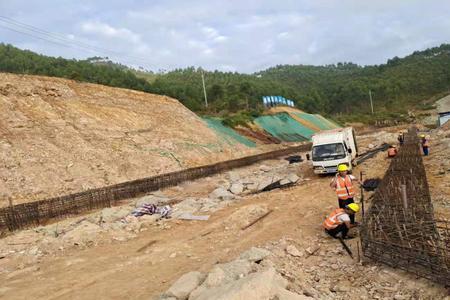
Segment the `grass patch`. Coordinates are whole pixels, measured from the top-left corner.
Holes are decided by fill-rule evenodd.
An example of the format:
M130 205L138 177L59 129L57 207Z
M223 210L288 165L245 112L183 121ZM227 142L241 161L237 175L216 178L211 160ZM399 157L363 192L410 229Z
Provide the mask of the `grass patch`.
M396 121L400 123L407 122L409 121L408 114L404 112L391 112L385 111L387 112L378 112L374 114L369 114L363 113L365 114L358 113L343 115L334 116L334 118L337 122L341 124L350 123L361 123L369 125L373 125L377 122L382 121Z
M249 124L253 122L255 118L259 117L261 114L261 112L257 110L254 110L250 111L242 111L238 113L231 115L225 116L222 121L222 123L226 126L233 128L240 126L249 127Z

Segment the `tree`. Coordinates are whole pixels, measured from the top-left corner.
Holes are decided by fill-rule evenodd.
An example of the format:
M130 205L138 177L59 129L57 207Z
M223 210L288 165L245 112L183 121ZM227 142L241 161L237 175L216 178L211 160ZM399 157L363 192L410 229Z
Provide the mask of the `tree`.
M225 94L224 90L222 86L218 84L213 84L208 90L208 100L209 98L211 102L219 101L223 99Z

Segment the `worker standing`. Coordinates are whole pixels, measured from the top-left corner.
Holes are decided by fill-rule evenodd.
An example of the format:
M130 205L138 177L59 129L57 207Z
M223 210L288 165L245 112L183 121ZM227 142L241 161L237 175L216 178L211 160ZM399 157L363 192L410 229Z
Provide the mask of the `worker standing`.
M354 203L355 189L353 185L353 181L359 183L358 179L352 175L348 174L348 166L344 164L340 164L338 167L338 172L335 177L330 184L330 185L336 192L338 199L339 208L344 209L348 204ZM355 218L354 214L350 216L351 224L355 224Z
M397 139L399 143L399 144L401 147L404 143L404 135L402 131L400 131Z
M397 154L397 150L395 145L390 145L388 149L388 157L391 158L396 156Z
M350 228L357 226L357 225L351 223L350 219L360 210L359 205L355 203L350 203L344 208L339 208L333 211L325 220L323 224L326 233L327 233L334 238L338 238L337 234L341 233L341 238L345 239L348 238L347 234Z
M424 156L428 156L429 152L429 142L427 138L426 138L424 134L422 134L420 135L421 139L421 144L424 155Z

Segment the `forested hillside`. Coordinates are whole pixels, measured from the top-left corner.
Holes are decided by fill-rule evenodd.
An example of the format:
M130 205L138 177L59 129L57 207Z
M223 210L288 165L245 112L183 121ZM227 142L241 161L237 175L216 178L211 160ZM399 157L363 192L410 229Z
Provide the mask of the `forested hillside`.
M117 87L127 88L150 92L150 85L146 80L136 77L132 71L123 66L117 64L97 63L96 58L84 60L66 59L60 57L56 58L37 54L33 52L19 49L10 45L0 44L0 72L6 72L23 74L42 75L65 78Z
M375 112L385 117L396 116L412 108L424 108L429 105L428 99L448 92L450 87L450 44L414 53L404 58L395 57L384 64L364 67L351 63L339 63L335 65L319 66L297 65L281 65L250 75L234 73L211 72L205 73L208 94L213 110L227 109L233 111L244 109L248 103L251 108L260 103L262 95L282 95L295 101L298 107L310 112L319 112L327 115L352 114L365 115L370 112L369 90L372 91ZM184 100L187 105L198 111L203 104L200 70L189 68L159 75L151 87L161 93L166 93L174 97Z
M415 52L411 55L401 59L397 57L388 60L386 64L362 67L351 63L347 63L321 67L309 66L278 66L259 73L265 78L277 81L281 81L292 87L296 86L306 96L304 107L311 110L316 110L327 113L346 112L360 112L369 111L368 92L372 91L376 110L403 110L412 106L423 105L422 101L437 94L448 92L450 87L450 45L443 45L438 47L419 52Z
M447 93L450 88L450 45L446 44L423 51L417 51L403 58L394 57L385 64L370 66L361 66L351 63L340 63L324 66L294 65L282 65L252 74L243 74L217 71L211 72L204 71L209 107L205 108L201 76L202 70L193 67L175 70L162 74L137 71L115 63L94 58L83 60L71 60L49 57L18 49L10 45L0 44L0 71L7 72L56 76L167 95L178 99L190 109L202 114L216 114L227 115L244 111L256 114L262 109L261 96L266 95L281 95L294 101L298 107L309 112L355 119L400 117L406 113L408 109L429 107L431 98ZM370 116L369 89L372 93L376 116Z

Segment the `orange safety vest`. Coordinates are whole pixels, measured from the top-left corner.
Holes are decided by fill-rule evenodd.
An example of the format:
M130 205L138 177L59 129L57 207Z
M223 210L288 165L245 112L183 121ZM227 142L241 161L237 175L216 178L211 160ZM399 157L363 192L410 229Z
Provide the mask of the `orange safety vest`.
M394 148L389 148L388 151L388 155L389 157L393 157L397 154L397 150Z
M325 220L323 224L323 227L328 230L334 229L335 228L341 224L344 223L338 219L338 217L347 213L343 210L345 209L338 208L329 215Z
M337 174L335 179L336 181L336 193L339 199L345 200L349 198L352 198L355 194L353 186L352 181L350 178L350 176L346 175L344 179L338 174Z

